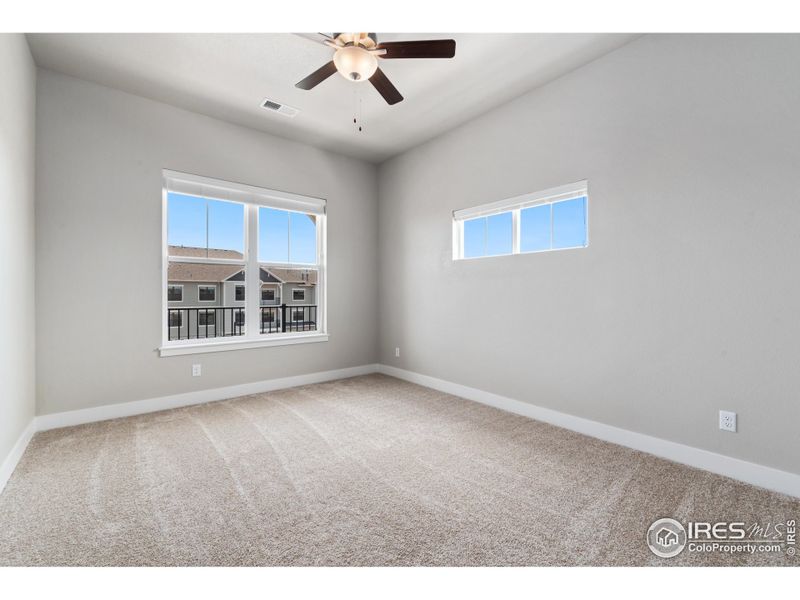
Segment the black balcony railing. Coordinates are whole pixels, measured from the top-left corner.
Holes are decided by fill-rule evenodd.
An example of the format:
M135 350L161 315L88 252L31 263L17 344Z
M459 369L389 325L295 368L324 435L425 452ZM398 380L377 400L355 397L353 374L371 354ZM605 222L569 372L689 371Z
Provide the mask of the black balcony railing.
M189 308L168 308L168 340L202 339L207 338L235 336L240 336L244 334L245 318L245 307L191 307Z
M282 304L278 306L261 306L261 334L298 331L312 331L317 329L317 305L290 305Z
M186 308L168 308L168 341L176 340L199 339L235 336L242 336L245 332L245 307L188 307ZM260 306L260 333L264 334L300 331L313 331L317 329L317 305L289 305L283 304L275 306Z

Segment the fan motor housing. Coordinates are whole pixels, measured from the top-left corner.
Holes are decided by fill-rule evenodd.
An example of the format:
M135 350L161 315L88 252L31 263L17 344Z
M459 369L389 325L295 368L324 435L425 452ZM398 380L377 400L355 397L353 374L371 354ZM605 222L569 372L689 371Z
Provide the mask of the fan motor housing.
M371 49L377 46L377 37L376 33L343 33L339 32L333 34L334 39L346 46L349 45L358 45L367 49Z

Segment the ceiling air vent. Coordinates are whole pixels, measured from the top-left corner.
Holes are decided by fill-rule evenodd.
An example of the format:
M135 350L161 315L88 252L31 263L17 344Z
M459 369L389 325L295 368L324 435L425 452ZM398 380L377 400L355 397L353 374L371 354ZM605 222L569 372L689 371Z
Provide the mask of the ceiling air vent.
M279 103L269 99L265 99L262 103L262 108L282 115L293 119L300 111L298 109L285 105Z

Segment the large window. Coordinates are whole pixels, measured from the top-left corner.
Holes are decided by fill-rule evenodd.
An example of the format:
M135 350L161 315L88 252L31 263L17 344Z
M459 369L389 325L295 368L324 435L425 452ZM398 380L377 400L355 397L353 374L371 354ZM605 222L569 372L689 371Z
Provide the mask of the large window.
M169 171L164 171L164 340L161 355L322 340L327 339L325 329L325 201L291 194ZM304 285L313 292L305 296L308 306L302 320L288 308L280 306L262 306L262 301L274 301L277 296L274 288L266 289L262 285L276 286L284 283ZM248 323L262 323L261 327L249 327ZM169 302L182 302L177 307Z
M569 185L490 204L475 207L454 212L453 231L453 259L466 259L584 247L588 246L588 184L584 181Z

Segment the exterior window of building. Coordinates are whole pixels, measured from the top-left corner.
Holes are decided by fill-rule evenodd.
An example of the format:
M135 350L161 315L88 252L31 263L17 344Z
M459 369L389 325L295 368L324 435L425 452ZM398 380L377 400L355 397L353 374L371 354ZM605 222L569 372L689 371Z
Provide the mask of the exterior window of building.
M168 302L182 302L183 298L183 285L169 285L168 288Z
M198 300L201 302L212 302L216 301L216 286L209 286L198 286Z

